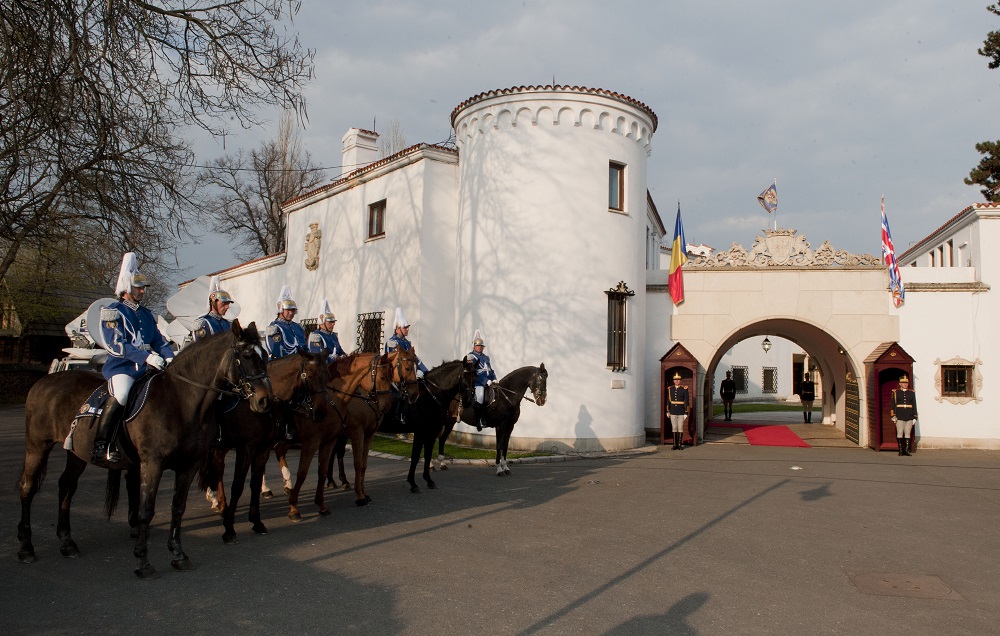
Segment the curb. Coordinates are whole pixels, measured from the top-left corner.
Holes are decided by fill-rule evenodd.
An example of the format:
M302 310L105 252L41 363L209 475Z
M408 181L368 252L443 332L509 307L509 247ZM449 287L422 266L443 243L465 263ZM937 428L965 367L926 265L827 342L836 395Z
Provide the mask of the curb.
M620 451L601 451L590 453L584 453L562 454L546 456L537 456L518 458L511 458L507 459L507 464L527 464L560 462L577 460L600 459L625 459L655 454L659 452L659 445L648 444L639 448ZM457 459L445 458L445 464L453 465L495 466L495 459ZM369 456L408 462L411 458L402 456L374 451L370 451Z

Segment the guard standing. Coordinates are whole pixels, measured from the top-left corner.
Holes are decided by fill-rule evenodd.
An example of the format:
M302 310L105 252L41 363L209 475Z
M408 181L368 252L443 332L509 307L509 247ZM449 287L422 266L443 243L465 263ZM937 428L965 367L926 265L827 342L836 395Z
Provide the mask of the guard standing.
M899 452L899 456L910 456L909 445L912 431L917 419L917 409L915 392L909 389L909 381L905 374L898 380L898 388L892 391L890 416L896 427L896 434Z
M161 371L173 356L173 351L158 330L155 318L150 310L141 305L148 283L147 279L138 271L136 255L131 252L124 254L115 290L119 300L101 310L101 331L105 347L110 354L102 368L102 374L107 381L110 395L99 417L91 459L97 466L114 467L122 462L120 449L114 440L118 423L132 387L136 380L144 375L150 367Z
M477 364L477 371L475 383L475 400L473 405L477 424L477 431L482 431L484 424L486 387L491 386L497 379L488 355L484 353L485 343L479 330L476 330L473 342L473 351L466 356L476 360Z
M805 373L801 385L800 396L803 412L803 421L806 423L811 423L811 418L815 397L815 385L810 379L809 373Z
M317 320L318 328L310 333L308 340L308 345L310 353L317 353L324 350L328 350L327 364L332 363L336 358L347 355L339 343L338 334L333 331L336 321L335 316L331 310L328 301L325 299L321 301L320 310Z
M673 377L673 385L668 388L668 406L667 410L673 432L674 444L671 450L683 450L683 446L682 441L684 424L688 417L688 412L690 405L690 399L688 389L680 384L682 379L679 373L675 373Z
M731 371L727 371L725 379L720 383L720 396L724 406L724 415L725 421L732 421L732 407L736 394L736 386L735 382L731 377Z

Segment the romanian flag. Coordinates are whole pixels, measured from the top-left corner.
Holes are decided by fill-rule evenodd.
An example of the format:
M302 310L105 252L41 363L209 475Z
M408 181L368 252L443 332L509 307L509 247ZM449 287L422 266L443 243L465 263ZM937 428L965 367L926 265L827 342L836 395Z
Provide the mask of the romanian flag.
M684 301L683 275L682 268L687 261L686 250L686 242L681 218L680 203L678 207L673 241L671 249L671 255L668 284L672 302L676 305Z

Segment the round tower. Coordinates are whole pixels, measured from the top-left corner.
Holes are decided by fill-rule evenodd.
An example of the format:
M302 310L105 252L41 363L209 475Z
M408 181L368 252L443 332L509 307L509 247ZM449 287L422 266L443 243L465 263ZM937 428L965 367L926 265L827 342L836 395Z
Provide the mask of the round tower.
M549 371L548 402L541 410L525 402L510 447L588 451L637 447L644 442L642 365L645 334L645 250L647 215L647 160L658 118L647 105L613 91L572 86L524 86L481 93L462 102L451 114L459 152L459 180L456 345L468 352L475 329L481 329L499 377L521 366L544 364ZM635 294L625 301L625 331L614 336L624 340L623 369L609 363L609 291L624 288Z

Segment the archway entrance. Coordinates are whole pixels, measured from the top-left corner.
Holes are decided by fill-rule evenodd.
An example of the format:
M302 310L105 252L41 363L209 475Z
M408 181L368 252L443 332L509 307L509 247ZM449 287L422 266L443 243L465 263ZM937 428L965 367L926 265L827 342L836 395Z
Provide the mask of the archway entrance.
M798 353L796 348L785 347L783 351L761 351L754 362L754 372L761 372L760 381L764 392L777 391L777 387L766 386L770 382L778 382L778 372L792 373L791 391L801 391L801 377L807 372L819 377L815 405L821 409L814 423L835 427L843 439L850 439L855 444L859 443L858 435L848 436L847 430L858 431L858 410L848 410L848 395L856 395L858 370L839 341L825 331L814 325L794 319L767 319L748 324L734 331L718 345L706 367L700 393L706 397L700 402L701 408L699 434L703 437L712 421L713 395L717 395L719 382L716 376L724 356L736 345L745 341L762 342L766 337L770 343L781 339L793 343L805 353ZM778 356L788 356L787 360L778 360ZM849 377L853 383L853 392L849 383Z

